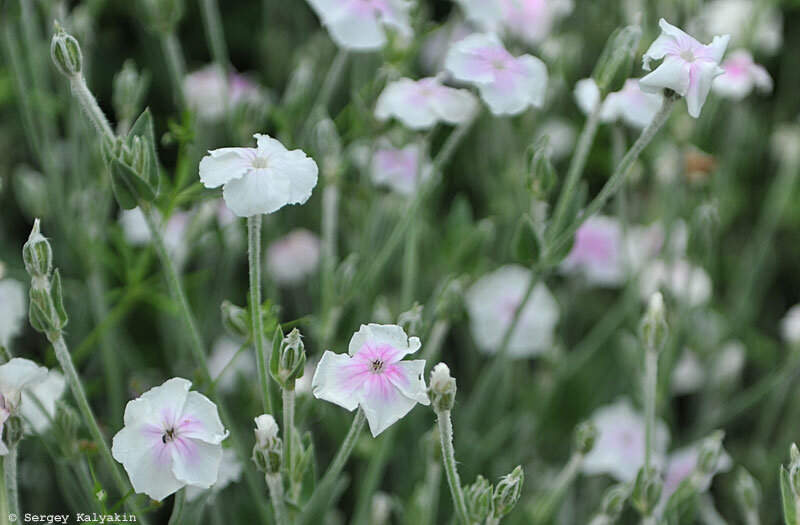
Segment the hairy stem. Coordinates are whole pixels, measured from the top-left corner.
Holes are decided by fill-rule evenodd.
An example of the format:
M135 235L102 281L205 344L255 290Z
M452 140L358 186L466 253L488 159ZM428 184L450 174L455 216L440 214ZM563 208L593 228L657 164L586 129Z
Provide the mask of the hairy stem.
M10 525L11 521L10 513L11 514L5 479L6 462L6 458L0 455L0 525Z
M276 525L288 525L287 513L285 507L283 486L280 474L277 474L268 474L265 476L274 510L275 518Z
M457 470L453 442L453 431L450 410L442 410L437 413L437 419L439 428L444 467L455 509L458 520L464 525L469 525L468 515L464 496L459 476Z
M4 471L4 477L5 487L7 491L8 505L8 511L5 515L12 514L20 515L17 473L17 444L8 444L8 452L5 457L3 465Z
M647 349L645 357L645 368L643 388L644 388L645 422L645 445L644 468L649 469L652 464L652 456L654 444L655 412L657 381L657 376L658 354L655 350Z
M290 483L293 490L295 485L295 481L293 476L295 467L293 460L293 455L292 450L294 442L294 427L295 405L295 393L294 389L282 389L283 421L283 428L284 456L283 463L286 469Z
M264 340L261 305L261 224L262 218L260 214L247 218L248 240L248 255L250 287L249 292L249 304L251 316L252 334L257 362L259 383L263 410L266 413L275 414L269 388L269 373L268 368L269 358L266 354L266 348Z
M105 115L99 106L94 96L88 88L85 79L81 73L77 73L69 77L69 81L73 96L75 96L88 119L98 134L106 137L113 138L114 133Z

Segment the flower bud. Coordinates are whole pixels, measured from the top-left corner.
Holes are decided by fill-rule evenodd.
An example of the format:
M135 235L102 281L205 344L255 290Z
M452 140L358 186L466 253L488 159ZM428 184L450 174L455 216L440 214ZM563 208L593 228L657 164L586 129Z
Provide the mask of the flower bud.
M748 471L744 467L739 467L736 473L736 477L734 483L734 488L740 504L746 513L757 513L760 505L761 497L761 489L758 483Z
M250 317L248 311L244 308L234 304L226 299L221 304L220 308L221 314L221 318L224 329L232 336L237 338L247 340L250 336Z
M51 42L51 57L58 70L63 74L67 76L73 76L81 73L82 65L82 53L78 41L71 35L66 32L56 21L54 24L54 33Z
M40 278L49 276L52 269L52 250L49 242L40 232L40 221L38 218L34 220L34 224L27 242L23 245L23 258L27 273L34 278L38 277Z
M287 390L294 390L296 380L304 375L306 359L304 345L299 330L295 328L288 336L284 337L280 326L278 326L273 337L273 348L270 360L270 373L274 380L283 388Z
M574 437L574 448L575 452L584 456L588 454L594 447L598 433L598 431L595 425L592 421L584 421L577 426Z
M668 335L668 327L666 319L663 296L660 292L656 292L650 298L647 311L644 315L640 324L640 333L641 339L647 351L651 351L660 352L664 347L666 343Z
M183 0L143 0L147 22L153 31L167 33L172 31L174 27L181 18L184 11L184 4Z
M61 400L56 402L56 408L54 420L54 425L55 435L59 436L58 441L65 456L70 457L77 452L77 439L78 431L81 425L81 421L80 417L73 407Z
M616 29L609 38L596 65L592 75L601 93L601 100L609 93L621 90L625 81L631 73L642 34L642 28L638 24Z
M267 474L275 474L280 472L282 460L282 442L278 435L278 426L274 418L270 415L266 414L262 414L254 419L256 426L255 433L256 439L256 443L253 450L253 460L259 470Z
M482 523L486 518L492 514L493 508L493 487L483 476L479 475L476 480L472 485L464 487L464 493L468 516L471 523Z
M147 73L139 73L131 59L125 61L121 70L114 76L113 83L112 103L118 119L131 119L140 111L143 98L149 86L150 78Z
M648 468L642 467L639 471L635 482L631 498L631 504L641 514L645 516L650 515L660 500L663 484L662 479L654 468Z
M417 335L423 323L423 306L416 302L415 302L411 308L398 316L397 324L404 328L404 329L408 335Z
M605 493L602 499L601 506L601 511L603 515L611 520L611 522L616 522L624 509L625 505L630 494L630 489L628 485L622 484L617 484L610 487Z
M443 411L449 411L453 408L456 392L456 380L450 376L450 371L447 365L443 363L439 363L431 370L430 383L428 390L428 394L434 410L437 414Z
M517 466L511 473L501 478L495 489L493 499L494 512L494 517L500 518L506 515L512 511L516 505L522 492L522 488L524 481L524 473L521 466Z
M719 430L712 433L710 436L703 440L698 456L697 465L697 471L704 476L709 476L715 471L718 461L722 453L722 441L725 435L724 431Z
M549 136L543 136L536 141L532 146L533 153L530 164L530 175L528 181L528 187L538 199L546 200L550 193L554 188L558 180L557 174L551 162L552 153L552 149L549 144Z

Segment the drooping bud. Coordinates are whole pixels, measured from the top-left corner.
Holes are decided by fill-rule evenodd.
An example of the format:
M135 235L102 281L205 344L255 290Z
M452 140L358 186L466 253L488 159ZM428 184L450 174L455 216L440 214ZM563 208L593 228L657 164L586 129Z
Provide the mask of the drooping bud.
M479 474L474 483L463 488L466 502L467 512L471 523L482 523L493 511L493 488L489 481Z
M605 493L602 499L601 506L601 512L605 517L610 519L612 523L617 521L623 510L630 494L630 487L625 484L617 484L610 487Z
M301 334L297 328L293 329L285 338L279 325L275 331L273 339L273 348L270 360L270 373L274 380L283 388L287 390L294 390L296 380L303 376L305 370L306 356Z
M598 433L596 426L592 421L583 421L576 428L574 436L574 448L575 452L584 456L588 454L594 447Z
M274 418L268 414L262 414L254 419L256 426L255 433L256 439L256 443L253 450L253 460L259 470L267 474L276 474L280 472L282 462L283 450L282 440L278 436L279 428Z
M659 502L663 486L663 481L655 469L642 467L639 471L635 482L631 497L631 504L643 516L651 515L653 510Z
M601 93L601 100L609 93L621 90L625 81L631 74L642 33L642 28L638 24L616 29L609 38L596 65L592 75Z
M245 340L250 337L250 315L246 309L235 304L225 299L221 304L220 308L223 327L231 336Z
M646 350L651 351L660 352L664 347L666 343L669 331L666 319L663 296L660 292L656 292L650 297L647 310L640 323L640 336Z
M82 67L82 54L80 46L77 40L60 26L57 21L54 21L54 33L51 42L51 57L58 70L63 74L67 76L73 76L81 73Z
M40 221L37 217L34 221L32 229L27 242L23 245L23 259L25 264L26 270L31 277L48 277L52 269L52 250L49 242L40 232Z
M495 489L493 498L494 514L495 518L500 518L506 515L512 511L516 505L521 495L524 481L524 473L521 466L517 466L511 473L501 478Z
M454 404L456 392L456 380L451 377L449 367L444 363L439 363L431 370L430 383L428 389L428 395L431 401L433 409L437 414L441 412L451 410Z

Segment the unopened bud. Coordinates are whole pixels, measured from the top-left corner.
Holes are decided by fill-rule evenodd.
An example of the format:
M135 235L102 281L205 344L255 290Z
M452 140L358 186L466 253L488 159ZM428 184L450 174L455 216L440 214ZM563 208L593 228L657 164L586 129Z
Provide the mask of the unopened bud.
M464 495L469 519L471 523L481 523L493 513L493 488L489 481L479 474L476 480L472 485L464 487Z
M73 76L81 73L82 65L82 54L79 43L73 36L69 34L56 22L54 22L54 33L51 42L51 57L58 70L63 74L67 76Z
M630 76L634 63L636 54L642 34L642 29L638 24L616 29L609 38L596 65L592 75L601 93L601 100L609 93L621 90L625 81Z
M132 60L126 60L121 70L114 76L113 85L112 103L118 119L131 119L140 111L142 101L149 85L150 79L149 75L145 73L140 73L136 68Z
M220 309L221 313L221 318L224 329L232 336L241 339L248 339L250 335L249 313L246 309L234 304L227 300L221 303Z
M660 499L663 487L663 481L655 469L643 467L639 471L634 486L631 498L632 505L636 508L639 513L644 516L651 515Z
M274 380L283 388L287 390L294 390L296 380L304 375L306 359L305 349L299 330L295 328L288 336L284 337L280 326L278 326L273 337L273 348L270 360L270 373Z
M506 515L512 511L516 505L521 495L524 481L524 473L521 466L517 466L511 473L501 478L495 489L493 498L494 514L495 518L500 518Z
M647 311L643 317L640 326L640 335L646 350L651 351L660 352L664 347L666 343L668 335L668 326L666 322L666 317L663 297L660 292L656 292L650 298Z
M720 457L723 451L722 445L722 441L725 435L724 431L719 430L712 433L710 436L703 440L698 457L697 464L697 470L701 475L706 476L711 475L716 469Z
M40 233L40 222L38 218L34 220L34 224L30 234L28 240L23 247L23 258L27 272L33 278L41 278L49 276L52 269L52 250L48 240Z
M256 439L256 443L253 450L253 460L259 470L267 474L275 474L280 472L282 461L282 442L278 435L278 426L274 418L270 415L266 414L262 414L254 419L256 426L255 433Z
M591 421L584 421L578 425L575 431L574 444L575 452L585 456L594 448L598 432L596 425Z
M616 522L624 509L625 505L630 494L630 489L628 485L622 484L617 484L610 487L605 493L602 499L601 506L601 511L603 515L611 520L611 522Z
M456 392L456 380L451 377L449 367L443 363L439 363L431 370L430 383L428 390L428 394L435 412L437 413L451 410L454 404Z
M752 512L757 512L760 505L761 497L761 490L759 484L747 470L740 466L736 473L734 484L735 491L741 506L747 511Z

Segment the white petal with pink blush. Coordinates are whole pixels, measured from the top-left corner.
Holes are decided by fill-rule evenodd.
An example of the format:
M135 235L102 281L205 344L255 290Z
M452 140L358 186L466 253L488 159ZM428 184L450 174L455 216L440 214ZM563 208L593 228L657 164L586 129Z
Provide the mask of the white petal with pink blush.
M531 55L514 56L506 50L499 38L492 33L471 35L454 44L448 52L445 62L445 67L457 79L476 85L484 101L494 115L518 115L530 107L542 107L546 93L548 78L547 68L541 60Z
M159 501L187 485L208 488L216 483L222 454L222 442L228 435L219 417L216 405L200 393L189 391L192 382L181 378L173 378L145 393L127 404L124 416L124 426L113 438L112 455L118 462L122 463L136 492L146 494L152 499Z
M416 81L408 78L402 78L388 84L379 97L376 104L375 115L377 119L383 121L395 118L408 128L415 130L428 129L440 122L453 125L465 123L470 120L477 110L477 100L468 90L454 88L442 85L436 78L424 78Z
M341 48L356 51L372 51L382 49L388 42L387 30L391 30L404 38L410 38L413 34L409 14L411 3L407 0L307 0L328 31L333 41Z
M416 144L410 144L402 148L395 148L387 141L381 141L373 156L371 167L371 177L374 183L380 186L384 186L402 195L409 196L415 193L421 181L426 179L431 175L432 167L429 158L421 158L421 148Z
M626 279L628 272L627 264L625 259L623 230L621 224L614 218L603 216L593 216L586 220L576 233L574 244L568 256L562 264L562 270L568 273L575 273L583 276L588 284L603 287L613 287L622 284Z
M278 284L288 286L300 284L313 274L317 268L320 257L320 240L318 236L309 230L299 228L270 243L266 251L266 267L269 278Z
M425 360L402 360L405 356L416 352L422 345L417 337L408 337L400 326L371 324L361 326L360 330L354 334L350 342L348 354L337 354L327 350L323 355L312 378L312 390L315 397L331 402L351 411L359 407L364 411L372 435L376 436L403 417L418 403L428 406L429 402L423 377Z
M772 78L764 67L754 62L752 55L747 50L738 50L731 53L721 66L725 72L714 80L712 88L717 95L735 100L742 100L754 90L767 94L772 92L773 85Z
M465 299L470 321L470 327L473 339L479 350L488 354L496 353L501 345L505 332L509 327L533 276L531 270L519 265L506 265L481 277L467 290ZM545 353L555 345L555 330L560 317L560 312L558 304L550 291L544 283L538 283L534 288L530 298L520 314L520 319L511 335L507 351L509 357L516 358L532 357Z
M256 134L257 148L223 148L210 151L208 155L201 160L199 167L200 180L208 188L223 187L223 197L228 207L238 216L245 217L271 213L289 204L303 204L309 199L318 179L318 168L316 162L300 150L288 150L278 141L266 135Z
M644 92L658 93L666 89L671 89L686 99L689 114L694 118L698 117L710 91L714 79L723 73L720 63L730 39L729 35L715 36L709 45L702 44L692 37L662 18L659 23L662 33L651 45L643 57L643 69L651 71L651 61L663 59L662 63L653 71L638 81Z

